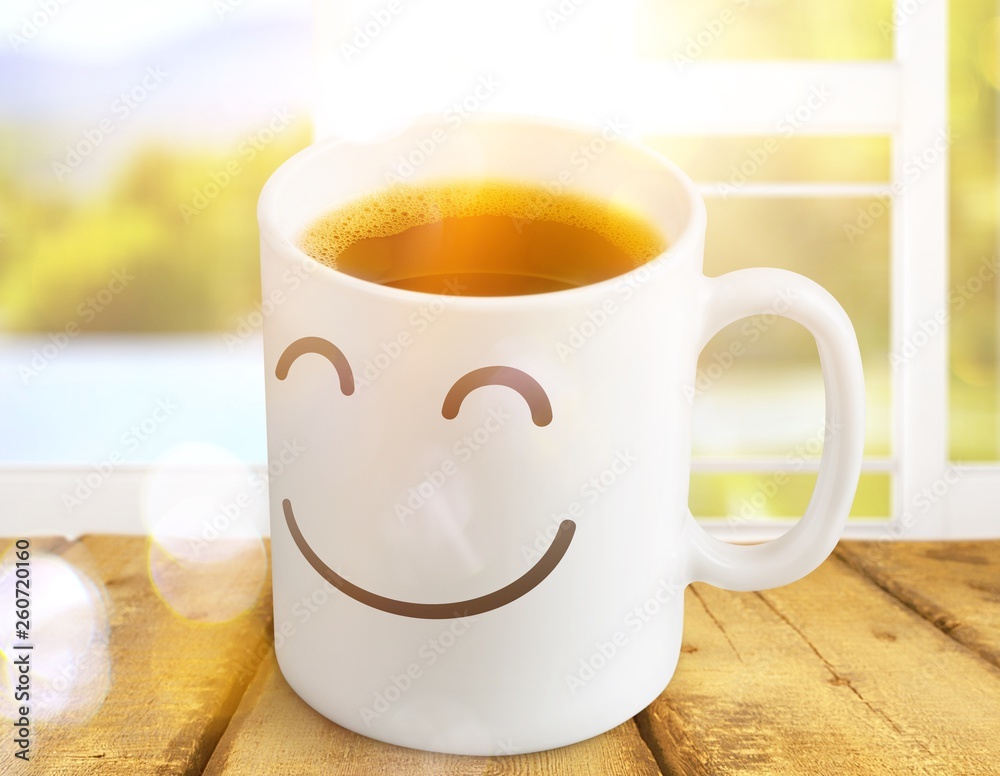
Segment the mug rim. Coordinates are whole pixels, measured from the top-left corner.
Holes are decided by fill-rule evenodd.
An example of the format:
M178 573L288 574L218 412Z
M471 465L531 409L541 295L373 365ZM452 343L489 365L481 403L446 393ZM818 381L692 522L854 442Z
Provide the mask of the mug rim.
M449 307L487 308L536 306L564 302L579 302L585 296L600 296L626 282L644 283L650 272L681 263L683 256L693 251L698 254L696 243L704 234L707 218L704 199L689 176L671 160L640 142L626 136L617 138L615 142L627 145L630 151L647 158L656 166L658 172L671 176L684 192L690 208L688 216L677 237L657 256L627 271L599 281L569 288L530 294L466 296L455 294L420 291L384 285L340 271L307 254L275 221L274 212L283 188L302 166L343 146L370 145L348 138L331 137L312 143L285 160L267 179L258 198L257 219L261 237L271 240L283 259L293 258L299 262L313 265L310 273L318 272L333 282L392 301L415 303L446 300ZM487 113L469 120L470 127L516 125L562 130L595 137L599 136L599 128L582 123L506 113ZM430 129L443 126L442 115L422 113L402 130L377 137L371 144L377 144L388 138L423 127Z

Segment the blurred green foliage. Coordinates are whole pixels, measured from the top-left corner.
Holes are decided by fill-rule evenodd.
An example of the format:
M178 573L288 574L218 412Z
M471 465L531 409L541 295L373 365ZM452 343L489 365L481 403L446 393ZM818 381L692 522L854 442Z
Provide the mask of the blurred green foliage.
M232 148L212 152L171 147L147 147L132 155L110 180L91 189L63 186L49 173L43 143L28 127L0 126L0 329L12 332L60 331L73 321L87 332L198 332L231 330L259 297L256 200L269 173L309 141L309 127L298 122L249 160L239 154L237 137ZM842 228L866 203L861 200L716 199L711 202L706 268L710 275L753 264L779 265L810 275L832 290L850 312L858 330L870 379L868 455L890 454L889 291L889 217L884 216L854 244L845 241ZM890 59L893 51L892 1L700 0L696 3L643 1L639 45L642 57L670 61L694 43L706 25L723 26L724 34L708 36L695 54L701 59ZM960 288L998 253L998 161L997 152L1000 16L996 0L952 0L950 7L950 117L956 140L950 152L950 288ZM995 460L1000 452L997 283L995 277L952 313L950 395L952 457L961 460ZM892 148L887 137L795 137L782 139L781 149L754 178L755 184L770 180L886 181ZM646 138L697 178L726 181L731 169L768 138L671 138ZM815 349L809 336L784 322L752 348L740 369L770 369L776 361L815 371ZM135 279L97 316L82 315L80 306L106 288L117 270ZM241 170L195 215L184 211L233 160ZM711 494L723 492L707 485L698 490L706 514L730 507ZM872 488L871 508L881 510L887 498L881 485ZM778 513L800 511L798 501L774 506ZM39 158L42 175L30 165Z
M162 147L146 148L129 159L127 165L108 187L74 194L54 182L46 186L22 185L15 179L0 175L0 227L7 235L0 245L0 325L9 332L59 331L74 321L86 332L196 332L229 330L260 296L256 202L264 182L278 165L309 142L310 128L301 122L277 134L273 142L250 154L236 142L230 152L208 153ZM116 271L129 277L127 292L119 294L94 317L86 312L91 297L102 298Z
M995 460L1000 458L1000 390L998 371L1000 324L996 270L1000 240L1000 212L998 138L1000 71L1000 5L989 0L952 0L950 20L950 121L955 140L950 157L950 288L957 303L951 306L950 453L955 460ZM979 285L975 279L992 264L994 277Z
M647 58L682 62L677 56L689 56L688 46L702 58L762 60L792 59L853 60L892 58L893 41L892 0L808 0L698 0L694 2L679 0L641 0L643 23L640 27L639 50ZM704 30L710 33L721 26L722 34L699 38L699 33ZM953 0L953 5L964 5L967 0Z

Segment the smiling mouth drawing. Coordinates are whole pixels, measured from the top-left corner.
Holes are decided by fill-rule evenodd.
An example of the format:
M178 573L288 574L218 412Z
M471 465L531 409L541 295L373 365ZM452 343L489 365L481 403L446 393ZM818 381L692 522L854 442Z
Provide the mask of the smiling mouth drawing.
M456 602L435 604L408 602L379 595L353 584L338 574L321 560L304 538L295 520L290 500L285 499L281 502L288 527L298 549L310 564L321 576L347 595L363 604L388 613L412 618L433 619L444 619L474 616L499 608L525 595L542 582L556 567L566 552L573 537L576 526L572 520L565 520L560 523L557 533L547 551L528 571L511 583L491 593L478 597Z
M437 604L409 602L381 596L349 582L322 561L305 539L295 520L290 500L284 499L282 503L285 519L296 546L316 572L345 594L363 604L390 614L420 619L444 619L474 616L502 607L525 595L541 583L561 561L569 546L577 527L572 520L563 520L550 546L533 567L511 583L487 595L456 602ZM459 378L447 393L441 411L443 417L448 420L456 419L463 402L469 393L486 386L495 385L505 386L520 394L529 407L534 425L541 427L548 426L553 420L552 406L546 393L537 380L521 370L509 366L497 365L475 369ZM353 395L355 388L354 376L346 356L335 344L321 337L309 336L294 341L282 353L275 368L276 379L285 380L293 363L305 354L316 354L326 358L338 374L340 391L346 396Z

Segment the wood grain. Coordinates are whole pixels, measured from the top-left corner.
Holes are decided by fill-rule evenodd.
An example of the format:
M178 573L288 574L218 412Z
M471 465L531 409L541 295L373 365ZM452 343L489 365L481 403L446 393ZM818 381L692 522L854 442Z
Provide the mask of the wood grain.
M378 742L345 729L325 719L296 696L282 676L272 653L264 662L204 773L214 776L229 774L265 774L278 776L320 773L335 776L368 776L372 774L392 774L396 776L505 776L559 774L578 776L650 776L661 773L631 720L606 734L574 745L535 754L498 757L468 757L430 753Z
M1000 671L946 635L834 557L801 582L762 593L731 593L700 584L687 591L684 649L676 675L664 693L637 720L665 774L825 774L1000 773L1000 738L995 717L1000 705Z
M913 543L843 542L836 553L854 568L946 633L996 666L1000 668L1000 541L954 541Z
M208 555L223 564L185 562L139 537L90 536L75 542L56 537L31 539L36 574L55 559L58 585L33 601L33 636L39 645L54 636L79 633L80 614L105 612L104 652L90 649L74 669L85 681L68 684L96 692L102 670L108 679L90 714L34 724L32 762L4 764L0 772L63 774L311 774L497 774L570 774L588 776L679 774L1000 774L1000 542L842 544L831 559L800 583L761 593L733 593L698 584L687 591L684 647L677 673L667 690L639 717L602 736L559 750L508 757L460 757L422 752L376 742L332 724L301 701L284 681L273 657L267 559L263 550L231 553L216 545Z
M269 648L271 611L270 586L265 584L249 610L225 622L199 622L178 614L167 601L184 604L191 599L190 590L171 587L171 561L155 575L150 566L150 541L138 537L89 536L59 549L59 556L80 580L93 580L92 609L106 609L109 631L103 656L99 649L89 651L78 667L80 674L95 678L106 670L109 679L106 697L93 699L99 706L89 719L68 724L64 719L37 724L31 762L23 772L85 776L92 774L181 774L201 772L259 664ZM248 571L245 559L239 558L212 582L247 595L241 577L260 574L259 557ZM58 633L60 613L39 611L36 605L35 620L53 619ZM189 578L199 585L212 578L200 571ZM39 648L44 647L44 633L38 634ZM41 559L35 571L42 574Z

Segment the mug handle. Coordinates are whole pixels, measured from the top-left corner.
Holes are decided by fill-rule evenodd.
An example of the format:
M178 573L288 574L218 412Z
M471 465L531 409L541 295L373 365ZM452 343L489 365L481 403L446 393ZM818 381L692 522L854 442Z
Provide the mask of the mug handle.
M742 269L714 278L704 278L700 349L723 327L748 316L771 313L782 315L805 326L816 339L825 386L825 423L824 444L816 485L804 517L777 539L754 545L736 545L713 538L689 515L693 547L689 578L733 590L760 590L788 584L806 576L830 555L841 535L851 507L859 479L864 441L864 384L861 358L855 331L845 311L829 292L809 279L792 272L771 268Z

